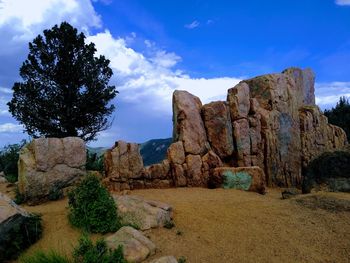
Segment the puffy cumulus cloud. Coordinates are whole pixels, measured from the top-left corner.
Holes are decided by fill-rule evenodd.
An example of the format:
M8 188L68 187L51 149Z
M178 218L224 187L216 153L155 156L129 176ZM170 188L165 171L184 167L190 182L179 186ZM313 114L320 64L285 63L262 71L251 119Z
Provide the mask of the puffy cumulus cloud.
M340 97L343 96L350 98L350 82L333 82L329 83L316 83L315 94L316 92L316 104L320 106L323 109L330 108L334 106L339 100Z
M336 0L335 2L337 5L344 6L350 6L350 0Z
M68 21L78 28L87 32L90 27L101 27L101 20L95 11L93 6L90 0L30 0L2 0L0 3L0 30L11 36L12 37L6 39L13 41L11 43L18 41L27 41L32 39L35 35L39 33L45 28L51 27L56 24L66 20Z
M227 89L237 84L241 79L225 77L206 79L208 78L192 78L176 68L177 63L182 59L174 53L156 48L155 44L145 40L148 56L138 52L129 47L124 39L120 38L114 38L108 30L104 32L88 37L88 41L95 43L99 54L103 54L111 61L110 65L115 73L112 81L120 92L119 98L130 103L141 103L145 109L152 109L153 114L171 114L171 100L173 91L177 89L186 90L198 96L205 103L215 99L226 99Z
M23 131L23 126L21 125L16 124L12 123L3 123L5 124L0 124L0 133L17 133Z

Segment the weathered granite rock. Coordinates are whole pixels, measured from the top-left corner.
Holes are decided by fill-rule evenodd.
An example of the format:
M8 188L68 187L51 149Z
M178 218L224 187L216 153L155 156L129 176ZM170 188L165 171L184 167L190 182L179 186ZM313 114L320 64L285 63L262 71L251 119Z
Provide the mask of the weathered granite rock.
M142 177L143 171L143 161L142 157L140 153L139 145L135 143L127 143L123 141L118 141L112 149L106 151L104 157L106 176L109 177L121 178L130 179L128 178L136 179Z
M186 156L186 163L187 167L186 171L187 183L190 186L206 186L208 178L205 178L203 173L202 172L202 160L200 155L194 155L190 154Z
M207 134L208 140L213 150L220 158L225 159L233 154L234 147L233 143L232 132L232 127L229 109L224 101L218 101L216 102L212 102L203 106L202 109L202 114Z
M178 262L174 256L165 256L158 259L154 259L156 260L151 261L151 263L178 263Z
M113 197L116 203L118 210L118 214L121 218L121 221L125 224L129 224L136 225L142 230L153 228L162 227L167 222L172 221L172 208L170 205L163 203L157 201L147 200L139 196L127 195L114 195Z
M286 74L270 74L244 81L249 85L250 91L250 96L258 101L260 106L258 112L261 117L261 134L264 141L264 167L269 185L284 186L286 187L301 184L301 161L300 154L301 150L299 120L299 112L298 112L300 100L298 96L300 88L296 86L295 79Z
M240 83L233 88L232 88L228 90L227 101L229 105L230 109L230 112L232 120L240 119L243 118L247 118L250 108L250 99L249 86L244 82L240 82Z
M167 151L167 158L171 164L183 164L185 161L185 154L184 150L183 143L182 141L177 141L179 142L172 143L169 147Z
M213 177L214 177L213 181L217 181L217 187L231 188L249 191L257 192L261 194L265 194L266 190L266 186L265 177L264 171L259 167L255 166L249 167L239 167L235 168L231 167L223 167L214 169Z
M173 93L173 141L182 141L184 146L185 153L189 154L193 154L197 155L205 152L207 148L207 138L206 133L203 122L201 116L201 110L202 104L199 98L191 94L186 91L178 91L178 90Z
M145 172L144 170L145 176L146 178L153 179L164 179L169 178L170 166L170 165L168 160L163 160L161 163L155 164L145 167Z
M312 159L326 151L331 151L336 149L340 149L347 142L346 133L342 129L336 126L329 124L327 118L322 114L317 106L305 106L299 109L300 117L300 128L301 134L302 166L304 170Z
M188 166L186 164L182 165L176 164L173 165L172 166L172 174L175 185L175 186L180 187L182 187L187 186L186 169L183 168Z
M144 261L148 256L155 254L156 248L155 244L151 240L146 237L139 231L133 228L128 226L124 226L119 230L115 233L105 239L108 248L112 249L116 249L120 246L124 247L123 248L123 252L125 259L129 262L134 262L136 263Z
M289 68L281 72L289 76L294 79L297 89L297 97L299 100L298 104L301 105L315 105L315 99L314 88L315 76L312 70L311 69L307 69L303 70L298 68Z
M16 204L7 196L1 193L0 194L0 262L5 262L10 259L16 257L22 250L26 248L33 243L39 238L41 237L41 229L40 225L36 225L40 222L38 222L31 220L32 215ZM33 231L36 227L38 231Z
M212 175L215 168L224 166L221 160L218 155L217 155L212 151L210 150L209 152L202 157L202 167L203 177L207 179L207 186L210 188L215 188L215 181L213 184L210 179L213 178Z
M233 122L233 132L235 139L236 144L237 162L238 166L250 166L251 164L251 160L249 159L251 152L250 132L248 119L243 118L237 120Z
M81 176L85 174L86 152L85 144L82 139L75 137L68 137L66 138L43 138L35 139L30 143L24 146L20 151L18 165L19 172L18 179L18 187L20 194L22 194L27 202L32 205L39 203L48 199L52 193L56 194L65 188L71 186L80 180Z

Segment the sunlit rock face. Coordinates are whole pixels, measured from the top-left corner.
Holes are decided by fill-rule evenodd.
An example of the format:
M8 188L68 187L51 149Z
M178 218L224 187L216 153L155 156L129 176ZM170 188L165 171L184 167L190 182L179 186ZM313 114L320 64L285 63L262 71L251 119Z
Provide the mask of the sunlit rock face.
M49 199L51 195L59 195L66 188L71 186L80 180L81 176L85 174L86 154L85 142L81 139L77 137L68 137L64 138L39 138L34 140L22 148L19 155L18 168L19 173L18 178L18 186L19 192L29 204L36 204Z
M166 159L162 163L148 167L142 167L142 159L135 144L134 149L135 157L122 162L122 157L118 157L119 162L113 160L113 152L121 152L124 144L113 149L105 154L108 183L118 176L119 180L115 188L119 190L139 188L181 186L196 186L213 187L223 173L214 171L217 167L241 167L239 171L250 176L253 167L259 167L259 171L251 179L262 185L285 187L295 186L300 188L303 176L302 172L312 159L323 152L340 148L347 144L345 132L341 128L328 124L327 119L315 104L314 85L315 76L311 69L288 68L281 73L265 75L242 81L234 87L228 90L227 100L213 102L203 105L199 98L185 91L176 90L173 95L173 144L170 145ZM259 186L251 189L264 188ZM134 163L129 160L139 160ZM126 157L130 155L127 150Z

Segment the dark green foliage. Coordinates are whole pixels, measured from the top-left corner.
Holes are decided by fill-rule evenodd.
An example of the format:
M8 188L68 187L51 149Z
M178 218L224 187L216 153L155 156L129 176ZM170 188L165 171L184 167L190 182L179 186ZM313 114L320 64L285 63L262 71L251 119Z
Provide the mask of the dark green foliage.
M178 259L178 263L186 263L187 261L185 257L184 256L180 256Z
M39 215L32 215L28 217L19 216L11 219L11 222L9 222L0 229L0 262L18 257L19 254L24 250L41 238L42 233L42 229L41 218Z
M94 245L91 240L87 235L83 235L79 240L79 244L74 250L73 256L74 258L74 262L79 263L126 263L128 262L124 259L122 247L120 245L117 250L112 250L107 248L106 242L103 240L98 240Z
M62 255L55 251L50 251L46 253L42 251L36 251L33 255L21 257L19 261L21 263L70 263L70 261L67 257Z
M175 223L172 221L166 221L164 224L164 228L171 229L174 227L175 227Z
M84 263L127 263L123 255L123 250L121 246L120 246L115 250L108 249L106 243L103 239L99 240L94 244L88 236L85 233L79 240L79 244L74 249L73 256L73 260L69 260L66 256L63 256L57 252L53 251L46 253L42 251L38 251L32 255L20 258L20 263Z
M168 147L169 147L172 142L172 138L169 138L165 139L154 139L141 144L140 148L140 152L142 156L145 167L146 166L158 163L165 159Z
M19 157L19 152L22 147L27 143L24 139L21 143L17 144L12 144L5 146L3 150L0 153L0 171L3 171L7 180L12 183L16 182L18 178L18 171L17 164Z
M63 191L62 187L55 185L53 185L50 190L48 197L49 200L52 201L58 200L63 198Z
M334 152L326 152L322 154L318 157L313 160L308 166L304 177L303 184L303 193L309 193L313 187L322 184L327 184L331 191L343 191L350 192L350 152L346 151L336 151Z
M115 202L105 187L102 186L98 178L92 175L87 175L76 189L75 189L68 194L69 200L69 207L70 211L69 218L72 225L90 232L97 233L116 232L120 227Z
M94 153L87 149L87 150L86 169L89 170L94 171L98 171L103 172L104 170L104 159L103 155L100 155L100 156L96 153Z
M324 114L328 117L328 120L330 124L336 125L340 127L345 131L347 135L348 141L350 141L350 105L349 100L344 97L341 97L339 101L336 105L336 107L335 107L330 110L325 110Z
M14 198L15 203L19 205L20 204L24 203L26 200L25 201L25 196L19 192L18 186L16 186L15 189L15 200Z
M87 141L93 140L98 132L107 129L110 125L108 118L114 110L114 105L107 105L117 94L115 87L107 85L113 73L109 65L110 61L103 56L95 57L96 48L93 43L85 44L85 35L80 33L67 22L63 22L60 26L56 25L51 29L43 31L43 35L38 35L29 45L29 53L19 72L24 82L16 82L13 87L13 98L8 104L9 110L16 119L25 126L25 130L30 136L35 137L43 135L47 137L57 137L78 136Z

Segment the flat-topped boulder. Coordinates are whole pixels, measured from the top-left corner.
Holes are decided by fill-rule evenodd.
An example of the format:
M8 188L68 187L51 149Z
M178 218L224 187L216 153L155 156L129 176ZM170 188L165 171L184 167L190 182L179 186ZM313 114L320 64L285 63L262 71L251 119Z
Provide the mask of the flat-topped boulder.
M39 138L34 140L22 148L19 154L18 169L18 186L19 192L29 204L37 204L46 200L50 199L50 196L55 196L60 195L64 188L74 185L85 174L86 154L86 150L84 141L77 137L68 137L64 138Z
M123 248L123 254L126 260L130 262L138 263L144 261L148 257L155 254L156 248L155 244L151 240L146 237L139 231L133 228L128 226L124 226L115 233L107 237L105 240L108 248L112 249L116 249L120 246L124 247Z
M222 187L228 189L234 189L250 191L257 192L261 194L265 194L266 190L266 184L264 171L259 167L253 166L251 167L235 167L237 168L229 167L223 167L215 168L213 176L217 187Z
M168 222L172 221L173 211L172 207L168 204L156 201L144 199L143 197L132 195L112 195L115 201L118 209L118 214L123 224L133 225L137 226L140 230L146 230L152 228L162 227Z

